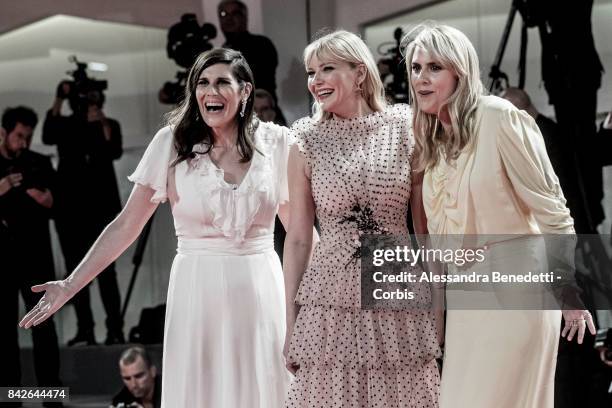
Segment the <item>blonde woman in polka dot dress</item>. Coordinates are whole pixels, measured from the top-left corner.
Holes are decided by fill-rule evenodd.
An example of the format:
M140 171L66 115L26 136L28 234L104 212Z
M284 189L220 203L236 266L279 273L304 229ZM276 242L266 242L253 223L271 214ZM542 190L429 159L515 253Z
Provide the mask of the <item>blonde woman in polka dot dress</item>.
M362 310L360 302L360 262L357 258L359 233L407 234L406 218L411 190L411 161L414 145L410 124L411 113L407 105L388 106L373 57L361 39L345 31L336 31L311 43L304 52L309 90L315 99L313 117L298 120L291 129L297 140L290 150L289 182L291 217L285 245L284 263L287 306L287 332L284 350L288 368L296 375L285 404L290 408L437 407L439 376L435 359L439 354L434 317L430 311ZM316 214L320 222L321 237L312 254L312 226Z

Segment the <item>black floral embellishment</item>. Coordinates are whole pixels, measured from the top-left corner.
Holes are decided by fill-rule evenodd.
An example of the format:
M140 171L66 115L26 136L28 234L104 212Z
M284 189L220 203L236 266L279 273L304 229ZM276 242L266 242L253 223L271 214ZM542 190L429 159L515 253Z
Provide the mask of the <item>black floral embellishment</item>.
M339 223L339 224L354 223L358 231L352 237L352 243L355 248L355 250L351 256L352 260L356 261L361 258L361 245L360 236L368 234L387 234L388 232L387 228L385 227L374 218L374 213L368 202L363 206L357 202L351 209L351 214L343 216Z

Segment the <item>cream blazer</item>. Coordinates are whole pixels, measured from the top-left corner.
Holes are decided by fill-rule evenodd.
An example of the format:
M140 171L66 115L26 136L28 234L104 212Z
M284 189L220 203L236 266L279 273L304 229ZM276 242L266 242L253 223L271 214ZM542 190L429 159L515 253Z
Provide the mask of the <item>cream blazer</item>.
M519 110L506 100L493 96L482 96L477 111L477 131L473 140L453 163L443 161L425 172L422 186L423 202L429 234L526 234L549 233L574 233L573 222L557 177L554 172L546 151L543 138L533 118L524 111Z

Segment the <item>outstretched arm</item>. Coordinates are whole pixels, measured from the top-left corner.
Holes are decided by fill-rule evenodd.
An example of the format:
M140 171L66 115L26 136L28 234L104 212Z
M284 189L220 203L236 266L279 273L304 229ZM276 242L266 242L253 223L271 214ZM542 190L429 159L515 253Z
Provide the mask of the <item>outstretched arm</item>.
M76 269L64 280L49 282L31 287L33 292L45 292L43 296L32 310L26 314L19 324L20 327L27 328L40 324L51 316L81 289L90 282L102 271L122 254L135 240L159 204L150 202L155 192L151 188L136 184L123 210L105 229Z

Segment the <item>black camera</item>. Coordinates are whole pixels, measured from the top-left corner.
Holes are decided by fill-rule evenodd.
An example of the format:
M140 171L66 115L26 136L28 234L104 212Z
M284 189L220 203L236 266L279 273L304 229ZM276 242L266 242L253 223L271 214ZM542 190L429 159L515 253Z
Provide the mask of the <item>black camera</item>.
M76 56L70 56L69 61L75 63L77 67L75 70L67 72L74 80L65 82L71 87L68 95L67 95L71 108L75 114L86 114L89 106L94 105L101 107L104 102L105 97L103 92L107 89L109 83L105 80L98 80L87 76L87 68L88 64L77 60Z
M160 102L168 104L177 104L183 99L184 93L187 77L187 71L178 71L176 74L176 81L172 82L171 81L165 82L159 94L159 98Z
M403 36L403 30L399 26L394 32L394 42L387 42L383 43L378 46L378 53L384 56L378 62L379 69L381 73L381 78L385 84L385 90L387 95L392 98L394 102L398 102L405 103L409 102L409 93L405 60L401 54L400 49L400 43ZM385 51L382 48L386 46L392 46ZM386 80L390 74L391 80Z
M602 329L598 330L595 339L594 347L597 349L603 347L607 349L605 353L605 359L612 362L612 328L609 329Z
M198 22L195 14L187 13L182 16L180 22L171 26L168 33L167 52L168 57L187 70L191 68L197 57L203 52L212 49L213 45L208 41L215 38L217 33L215 26L209 23L205 23L200 26ZM187 71L179 71L176 75L176 82L166 82L160 91L159 96L160 102L170 104L176 104L181 101L184 95L184 88L186 83Z
M37 166L36 162L27 158L27 152L23 152L18 165L13 165L8 168L8 174L20 173L23 177L20 184L16 189L26 190L30 188L36 188L40 190L45 190L47 185L46 181L49 176L46 169Z

